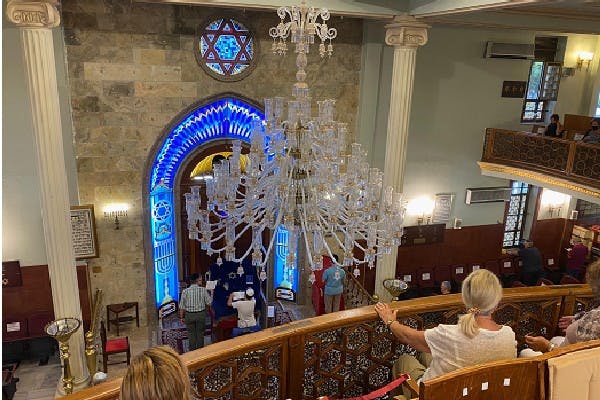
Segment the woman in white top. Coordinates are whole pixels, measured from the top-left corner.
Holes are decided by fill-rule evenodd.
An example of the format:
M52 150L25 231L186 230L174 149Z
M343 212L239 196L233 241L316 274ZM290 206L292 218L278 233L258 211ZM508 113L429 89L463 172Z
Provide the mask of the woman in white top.
M391 310L387 304L378 303L375 308L380 317L400 342L408 345L418 351L418 358L407 354L400 357L394 365L394 376L407 372L415 381L428 380L464 367L497 360L515 358L517 354L515 335L510 327L496 324L492 318L492 313L496 308L502 297L502 287L497 277L488 270L482 269L472 272L462 283L462 299L468 312L461 316L457 325L439 325L434 328L420 331L401 324L396 318L397 310ZM404 394L410 399L408 391Z

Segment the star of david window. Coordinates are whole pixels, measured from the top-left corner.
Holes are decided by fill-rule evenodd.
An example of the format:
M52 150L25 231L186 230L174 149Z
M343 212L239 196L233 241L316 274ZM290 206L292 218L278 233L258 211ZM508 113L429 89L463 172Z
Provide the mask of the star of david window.
M256 64L257 44L251 31L244 24L229 18L225 18L211 21L205 28L200 30L196 43L196 58L201 67L211 76L221 81L234 81L241 80L250 73Z

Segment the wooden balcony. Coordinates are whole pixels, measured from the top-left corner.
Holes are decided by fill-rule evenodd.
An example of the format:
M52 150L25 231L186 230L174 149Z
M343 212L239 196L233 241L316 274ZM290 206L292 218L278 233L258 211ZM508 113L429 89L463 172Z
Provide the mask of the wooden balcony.
M600 146L566 140L535 135L531 133L489 128L486 131L482 158L480 164L483 174L494 176L493 172L503 172L509 175L516 175L515 179L526 178L522 180L545 187L554 186L589 197L595 198L596 202L600 201Z
M412 349L397 342L387 327L379 321L372 305L294 322L214 344L182 356L189 370L195 394L201 399L275 399L314 400L323 395L341 398L365 394L390 382L392 365L396 357ZM524 335L533 332L551 337L555 334L557 321L560 316L593 308L595 303L588 285L570 285L506 289L501 303L494 315L497 322L512 326L522 349ZM435 296L392 303L392 308L398 309L398 317L404 324L421 329L431 328L441 323L455 324L464 310L459 293L445 296ZM65 400L85 399L106 400L118 399L121 378L64 397Z

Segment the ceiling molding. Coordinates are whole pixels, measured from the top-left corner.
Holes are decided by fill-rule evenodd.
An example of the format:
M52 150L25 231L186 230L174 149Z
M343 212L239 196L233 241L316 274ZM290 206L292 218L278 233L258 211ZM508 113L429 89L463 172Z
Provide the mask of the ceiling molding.
M565 8L543 7L520 7L516 8L509 8L496 11L500 13L541 16L550 18L561 19L581 20L598 22L600 19L600 10L596 9L590 10L588 12ZM600 33L600 28L598 28L598 33Z
M309 5L316 8L327 8L330 12L332 16L342 16L371 19L390 20L396 15L405 14L408 10L408 0L404 1L381 1L382 5L379 5L367 2L342 0L309 0ZM253 10L276 10L282 6L288 6L300 4L300 0L189 0L132 0L136 3L146 3L180 5L244 9Z
M409 14L419 18L424 17L430 17L443 15L460 14L489 10L493 10L502 9L508 7L516 7L525 4L529 4L539 2L540 0L452 0L438 0L434 1L428 0L410 0Z
M497 18L493 17L483 18L477 18L456 17L449 16L445 17L431 17L419 19L431 25L442 25L460 27L466 27L486 29L511 29L524 30L538 32L548 32L564 34L581 34L598 35L599 31L597 23L590 21L584 26L577 24L556 24L552 18L553 23L546 21L538 21L532 20L524 21L520 23L505 15L505 18ZM525 15L520 16L525 18Z

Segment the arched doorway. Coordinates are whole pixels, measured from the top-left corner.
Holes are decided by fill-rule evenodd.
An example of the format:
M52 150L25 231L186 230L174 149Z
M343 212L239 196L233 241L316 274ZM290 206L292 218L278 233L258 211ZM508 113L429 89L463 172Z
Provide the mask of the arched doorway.
M156 307L170 300L178 300L179 271L181 263L178 212L180 205L178 189L178 179L183 168L198 151L205 146L228 140L242 140L249 143L252 121L264 119L263 111L256 103L237 94L225 93L201 101L176 116L166 128L152 150L147 163L147 179L143 191L144 195L143 202L149 206L144 208L145 257L147 261L146 265L153 268L148 280Z

